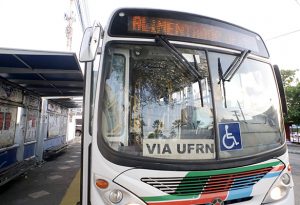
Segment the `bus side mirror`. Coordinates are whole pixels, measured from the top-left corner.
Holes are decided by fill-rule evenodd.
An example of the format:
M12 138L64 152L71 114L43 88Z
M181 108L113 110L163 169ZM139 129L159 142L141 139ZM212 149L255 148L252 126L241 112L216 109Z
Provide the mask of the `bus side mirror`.
M282 109L284 116L287 116L288 114L288 112L286 100L284 89L284 88L280 72L278 65L273 65L274 70L277 83L278 87L281 100Z
M96 55L97 49L99 45L100 40L103 34L103 29L100 23L94 23L94 25L95 26L86 28L85 32L84 33L80 49L79 57L79 61L82 62L89 62L94 60Z

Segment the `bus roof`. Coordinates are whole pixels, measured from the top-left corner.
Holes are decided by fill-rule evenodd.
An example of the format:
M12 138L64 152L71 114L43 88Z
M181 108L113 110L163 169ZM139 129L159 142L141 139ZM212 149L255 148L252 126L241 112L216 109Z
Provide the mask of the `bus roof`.
M234 49L243 50L248 49L253 53L263 57L269 57L269 54L265 45L261 37L256 33L249 30L233 24L220 20L195 14L173 11L153 9L144 9L122 8L123 9L116 10L111 19L108 31L108 35L115 37L153 38L157 35L163 35L172 40L176 40L199 43L224 47Z

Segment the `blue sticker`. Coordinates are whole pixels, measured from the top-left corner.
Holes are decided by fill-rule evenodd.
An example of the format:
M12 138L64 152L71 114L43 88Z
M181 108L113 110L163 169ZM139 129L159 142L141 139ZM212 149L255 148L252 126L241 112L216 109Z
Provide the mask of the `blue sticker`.
M237 122L234 122L230 123L222 123L218 124L219 134L220 141L220 145L221 151L225 151L236 150L242 149L242 145L240 129L240 124Z

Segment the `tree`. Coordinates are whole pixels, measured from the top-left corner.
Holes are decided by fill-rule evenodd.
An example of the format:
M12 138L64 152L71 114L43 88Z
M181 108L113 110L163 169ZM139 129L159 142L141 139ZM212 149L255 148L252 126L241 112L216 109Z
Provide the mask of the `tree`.
M300 83L299 83L295 86L287 86L285 89L286 98L287 102L288 111L288 115L285 120L289 122L293 122L295 124L300 124Z
M295 75L297 71L298 70L282 70L280 71L283 84L286 89L287 86L291 86L291 84L298 81L298 79L296 79Z
M150 138L158 138L162 136L162 130L161 130L163 126L163 123L159 120L155 120L153 123L152 127L154 128L154 131L153 135L150 136ZM148 137L149 139L149 136Z
M176 120L172 123L174 127L174 128L178 128L178 132L179 134L179 129L181 126L181 120L179 119L180 120Z
M287 123L293 122L292 123L296 124L300 124L300 85L299 81L296 77L295 75L297 71L298 70L281 70L281 75L285 91L286 98L288 110L288 115L284 118Z

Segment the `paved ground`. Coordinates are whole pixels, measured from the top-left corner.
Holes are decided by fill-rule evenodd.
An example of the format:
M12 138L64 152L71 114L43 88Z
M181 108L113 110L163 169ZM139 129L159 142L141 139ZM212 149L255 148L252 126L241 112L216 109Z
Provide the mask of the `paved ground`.
M40 166L28 171L26 175L21 176L4 186L0 190L0 204L7 205L59 205L63 198L71 182L80 168L80 142L75 142L69 146L66 152L46 162Z
M300 144L296 143L288 143L289 156L292 167L293 180L295 185L295 190L294 188L295 194L295 205L300 205Z
M287 142L289 153L298 154L300 154L300 143L295 143Z
M294 190L295 194L295 205L300 205L300 156L299 154L295 154L291 153L289 154L290 160L290 162L292 166L292 171L293 179L295 186Z

